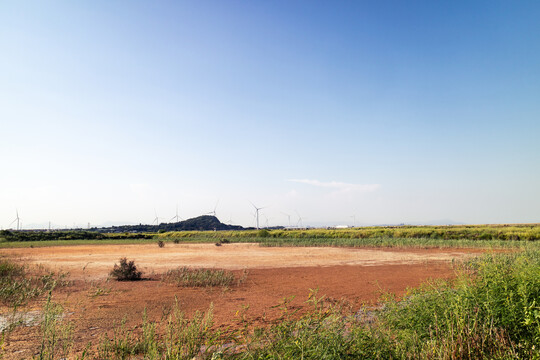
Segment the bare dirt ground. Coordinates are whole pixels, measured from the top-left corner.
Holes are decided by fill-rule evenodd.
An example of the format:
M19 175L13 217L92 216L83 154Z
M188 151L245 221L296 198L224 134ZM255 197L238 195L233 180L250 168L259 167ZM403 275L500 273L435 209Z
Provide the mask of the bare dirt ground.
M223 246L216 246L212 244L167 244L163 249L154 244L142 245L96 245L64 246L41 248L9 249L0 249L1 253L28 263L42 264L50 268L69 272L73 279L97 280L106 278L114 263L124 256L133 261L147 274L163 272L169 269L181 266L215 268L234 270L249 269L269 269L295 267L331 266L351 265L372 266L404 264L417 264L429 261L445 261L480 252L480 250L462 249L396 249L392 248L376 249L332 247L262 247L257 244L227 244Z
M1 249L0 254L29 264L41 264L55 270L68 272L73 284L56 290L52 300L64 306L66 318L74 322L75 349L81 350L90 342L96 346L102 333L108 333L125 318L128 327L140 324L145 309L150 320L159 320L169 313L176 301L188 316L198 310L206 311L213 303L215 326L222 329L240 328L247 321L252 327L267 326L279 320L283 313L279 305L287 298L292 298L288 309L302 312L307 306L305 302L311 289L318 289L318 296L326 295L329 299L345 301L356 310L365 305L372 306L387 292L401 297L409 287L415 287L430 279L452 278L455 274L450 261L480 254L481 249L372 249L313 247L271 248L250 244L228 244L218 247L213 244L167 244L163 249L154 244L136 245L69 246L23 249ZM185 288L160 281L160 273L182 266L230 269L239 275L246 268L248 273L245 283L228 288ZM18 359L32 357L40 341L38 327L18 327L6 340L5 359ZM122 256L134 261L144 273L146 280L135 282L116 282L107 280L108 273ZM38 310L43 303L34 303L27 310Z

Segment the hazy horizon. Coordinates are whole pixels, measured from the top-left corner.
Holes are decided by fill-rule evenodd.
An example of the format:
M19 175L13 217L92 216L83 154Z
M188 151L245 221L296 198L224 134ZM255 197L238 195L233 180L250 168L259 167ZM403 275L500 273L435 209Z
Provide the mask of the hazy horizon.
M0 164L0 228L9 228L18 211L24 227L52 222L56 227L132 223L151 224L156 216L169 223L176 214L185 219L215 211L221 222L254 227L253 205L262 207L260 224L272 226L297 223L299 213L304 225L428 224L439 221L469 224L540 222L540 101L540 2L483 1L438 3L430 1L406 2L220 1L140 2L4 1L0 3Z

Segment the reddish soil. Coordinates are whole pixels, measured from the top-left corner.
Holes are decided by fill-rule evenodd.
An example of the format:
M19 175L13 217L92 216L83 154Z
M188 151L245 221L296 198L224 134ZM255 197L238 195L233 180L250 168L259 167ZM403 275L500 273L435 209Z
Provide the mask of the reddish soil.
M75 348L81 350L89 341L96 345L101 334L108 332L125 317L128 327L140 324L145 308L151 320L159 320L169 313L177 300L181 309L190 316L197 310L206 311L213 303L215 326L224 329L241 327L241 316L253 326L266 326L279 320L283 313L279 306L285 298L294 297L288 309L303 311L309 306L305 303L311 289L318 289L318 296L324 295L333 300L346 301L355 311L364 305L373 306L385 292L402 296L408 287L415 287L430 279L442 278L447 279L455 276L449 260L478 254L481 250L451 249L405 249L289 248L266 248L248 244L229 244L218 247L211 245L168 245L161 249L154 245L124 245L80 246L26 249L1 249L0 253L28 263L41 264L69 272L73 284L56 290L53 300L63 305L68 318L75 323ZM198 267L229 268L239 275L246 268L249 274L244 283L228 288L183 288L160 281L159 273L183 265ZM18 327L9 337L6 346L6 359L28 358L34 354L40 341L38 327ZM136 282L123 282L107 281L106 277L115 261L124 256L133 259L145 272L148 279ZM36 303L30 308L39 309L43 304Z

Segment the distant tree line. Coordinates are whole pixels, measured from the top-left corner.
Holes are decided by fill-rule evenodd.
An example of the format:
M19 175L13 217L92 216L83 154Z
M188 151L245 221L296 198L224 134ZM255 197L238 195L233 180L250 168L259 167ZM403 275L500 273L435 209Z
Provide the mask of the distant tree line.
M4 230L0 231L0 240L11 242L20 241L36 241L59 240L95 240L118 239L152 239L156 233L176 231L204 231L243 230L243 226L236 226L223 224L214 216L205 215L194 218L174 223L164 223L157 225L128 225L98 228L93 228L86 230L56 230L52 231L38 230L30 230L18 231Z
M2 230L0 233L0 239L10 242L25 241L71 240L94 240L117 239L149 239L154 238L152 234L129 233L109 235L109 234L87 231L31 231L27 230L23 231L18 231Z

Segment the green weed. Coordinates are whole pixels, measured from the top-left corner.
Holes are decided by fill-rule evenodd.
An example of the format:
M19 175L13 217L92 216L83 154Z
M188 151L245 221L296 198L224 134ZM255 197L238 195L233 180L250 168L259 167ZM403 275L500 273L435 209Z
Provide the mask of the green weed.
M35 359L44 360L52 360L62 358L66 358L69 356L73 343L73 324L63 320L63 314L64 308L60 305L52 302L52 291L50 291L45 305L43 309L42 319L40 327L41 333L41 343L39 352Z
M51 290L58 285L66 285L65 274L57 274L46 270L45 268L35 267L31 269L7 259L0 259L0 303L16 308L24 304L28 301L41 295Z

